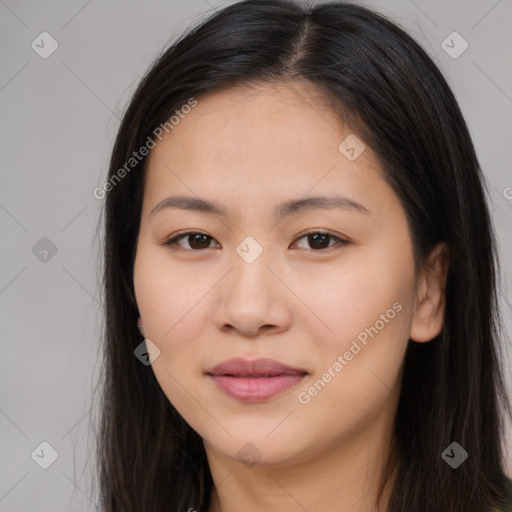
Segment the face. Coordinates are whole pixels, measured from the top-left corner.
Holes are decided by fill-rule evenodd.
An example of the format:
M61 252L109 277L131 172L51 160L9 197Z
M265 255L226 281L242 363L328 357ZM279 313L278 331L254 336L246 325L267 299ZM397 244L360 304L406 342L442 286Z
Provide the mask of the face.
M368 144L364 150L349 128L338 121L307 84L239 88L198 98L197 104L150 153L134 271L134 286L145 338L151 340L152 369L164 393L183 418L203 439L208 450L237 460L249 455L268 465L303 460L329 452L392 421L399 391L402 364L413 320L415 267L407 217L396 195L384 179L375 156ZM274 376L261 377L254 367L241 376L239 367L221 368L217 377L208 374L214 367L234 357L249 361L266 357L293 370L260 371ZM219 209L202 208L190 201L161 204L172 195L214 203Z

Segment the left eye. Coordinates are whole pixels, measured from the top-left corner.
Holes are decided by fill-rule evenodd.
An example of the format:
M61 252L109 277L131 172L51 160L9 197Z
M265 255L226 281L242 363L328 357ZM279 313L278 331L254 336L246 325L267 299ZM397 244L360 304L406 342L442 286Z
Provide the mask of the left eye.
M332 234L325 232L316 231L307 233L296 240L300 240L303 238L307 238L308 244L310 244L310 247L318 250L322 250L331 247L336 244L329 245L329 240L337 240L338 245L342 246L347 244L348 242Z
M177 246L183 249L190 250L198 250L211 248L210 244L214 239L208 235L198 232L189 231L173 237L163 244L167 246ZM331 247L337 244L330 244L329 242L333 240L337 241L338 245L342 246L348 244L348 242L328 232L313 231L305 234L298 238L297 241L307 237L308 244L310 244L310 248L320 251ZM189 247L184 247L179 244L182 238L188 241Z
M185 239L192 243L187 247L183 249L204 249L209 248L209 240L213 240L213 238L209 236L199 232L194 232L189 232L183 233L172 238L165 242L164 245L169 246L177 245L182 248L178 243L181 239Z

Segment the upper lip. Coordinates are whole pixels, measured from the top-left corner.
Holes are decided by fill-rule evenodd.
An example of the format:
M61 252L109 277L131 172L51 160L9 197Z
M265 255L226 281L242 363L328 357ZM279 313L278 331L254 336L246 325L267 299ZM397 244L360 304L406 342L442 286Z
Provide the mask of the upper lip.
M268 376L296 374L307 374L307 371L300 368L294 368L283 364L271 359L263 358L252 360L247 360L240 358L235 358L224 361L207 372L208 375L221 375L244 376Z

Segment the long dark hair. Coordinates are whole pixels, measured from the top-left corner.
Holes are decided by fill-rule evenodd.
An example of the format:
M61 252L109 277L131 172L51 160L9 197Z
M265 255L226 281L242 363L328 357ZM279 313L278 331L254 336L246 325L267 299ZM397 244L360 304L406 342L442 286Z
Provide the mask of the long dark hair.
M137 328L138 309L134 294L133 269L142 205L146 158L126 166L126 162L155 135L155 130L193 98L200 103L202 94L241 85L307 80L322 92L332 108L377 155L388 180L404 206L411 229L417 268L421 268L433 246L444 240L449 248L445 320L442 333L429 343L409 343L394 431L394 450L384 477L397 470L388 512L420 511L483 512L501 500L505 482L503 440L505 417L511 414L500 362L499 338L502 332L496 289L499 276L495 238L485 197L485 184L468 130L455 98L440 71L418 44L399 27L377 13L360 6L338 2L307 6L287 0L247 0L228 6L191 29L158 57L136 90L122 120L111 156L108 187L104 186L104 282L106 314L100 430L98 434L97 455L102 509L106 512L181 512L193 508L206 512L213 483L201 438L188 426L163 393L151 369L134 357L134 349L143 341ZM453 441L468 451L468 460L454 470L440 456Z

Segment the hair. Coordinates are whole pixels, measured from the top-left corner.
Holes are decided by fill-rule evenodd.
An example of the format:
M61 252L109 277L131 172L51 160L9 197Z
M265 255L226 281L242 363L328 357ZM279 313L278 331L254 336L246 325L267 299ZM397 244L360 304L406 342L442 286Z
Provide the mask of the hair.
M424 50L402 29L382 15L361 6L339 2L303 6L290 0L245 0L218 10L189 30L159 55L139 84L123 116L110 158L109 181L175 112L192 98L238 86L285 84L299 81L317 87L332 109L375 152L387 180L401 201L409 224L417 268L422 268L431 249L445 241L449 254L444 325L440 334L429 343L409 342L405 357L402 385L394 426L392 452L383 475L379 498L386 480L396 471L388 512L417 511L483 512L503 501L505 484L504 453L505 412L511 416L502 367L499 341L502 327L497 298L499 271L495 237L485 196L485 182L465 120L445 78ZM134 260L140 223L147 158L143 158L108 191L105 201L103 286L106 311L101 392L101 421L96 443L101 505L105 512L207 510L213 483L201 437L187 424L162 391L150 366L142 365L133 352L142 341L137 325L138 312L133 283ZM469 458L454 471L440 456L454 440L469 452Z

